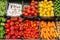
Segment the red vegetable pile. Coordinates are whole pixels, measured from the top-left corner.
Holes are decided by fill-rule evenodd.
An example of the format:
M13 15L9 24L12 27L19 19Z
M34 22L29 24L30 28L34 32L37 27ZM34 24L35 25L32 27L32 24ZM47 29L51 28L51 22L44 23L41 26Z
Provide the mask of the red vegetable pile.
M30 6L26 6L26 4L23 10L23 15L26 16L37 16L38 14L38 9L37 11L38 6L38 2L33 0L32 0L30 4Z
M37 38L35 39L39 38L39 34L38 30L39 32L38 27L39 22L30 20L25 20L23 26L24 32L23 36L25 37L23 38Z
M5 34L6 38L14 38L12 39L17 38L21 38L21 37L23 33L22 30L23 32L22 24L20 23L24 20L22 18L14 17L8 20L7 21L5 25L6 30L5 28L6 36Z

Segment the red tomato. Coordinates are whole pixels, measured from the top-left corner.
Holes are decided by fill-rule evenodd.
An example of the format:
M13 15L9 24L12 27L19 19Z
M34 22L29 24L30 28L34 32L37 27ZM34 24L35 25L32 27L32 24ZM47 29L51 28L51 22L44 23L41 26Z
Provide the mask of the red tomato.
M15 36L18 36L18 32L15 32Z
M11 26L10 29L10 30L14 30L15 28L15 26Z
M26 12L23 12L23 16L25 13Z
M14 23L13 21L11 22L10 23L11 26L15 24Z
M35 11L35 7L33 6L32 6L29 8L33 11Z
M10 28L10 24L8 23L6 23L4 27L6 28Z
M18 17L13 17L13 20L16 21L18 20Z
M36 34L35 38L39 38Z
M10 23L10 20L7 20L7 23Z
M19 34L17 37L18 38L20 38Z
M13 30L9 32L12 34L10 35L14 35L15 33L15 31Z
M29 10L30 10L30 6L29 5L26 11Z
M22 24L18 24L19 27L22 27Z
M23 30L22 26L21 28L20 26L19 30Z
M10 29L9 29L4 30L8 33L9 31L10 33Z
M27 10L27 13L30 13L30 10Z
M23 14L26 16L28 16L28 13Z
M23 12L26 12L26 9L24 7Z
M24 6L25 10L26 9L30 6Z
M35 12L36 11L31 11L31 14L34 14Z
M35 5L35 8L38 8L38 5Z
M15 25L18 25L19 23L20 22L15 22Z
M22 22L24 20L21 18L19 18L18 22Z
M11 18L10 21L13 21L13 18Z
M36 4L32 3L31 2L30 6L34 6Z
M36 32L37 34L39 31L37 27Z
M17 31L19 28L19 26L16 25L15 28Z
M34 16L37 16L39 14L35 13L34 12Z
M8 35L6 35L6 39L9 39L11 37Z
M30 1L33 3L34 3L34 0Z
M11 36L11 35L10 31L7 35Z
M37 1L33 2L37 5L38 5L38 2Z
M16 36L12 36L13 39L16 39Z
M18 32L18 35L21 36L22 35L22 31Z

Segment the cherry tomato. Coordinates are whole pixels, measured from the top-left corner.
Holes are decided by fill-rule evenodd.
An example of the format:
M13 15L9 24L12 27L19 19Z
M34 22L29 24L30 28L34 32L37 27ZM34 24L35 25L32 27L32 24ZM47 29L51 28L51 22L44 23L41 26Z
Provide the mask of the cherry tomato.
M31 2L30 6L34 6L36 4L32 3Z
M11 37L8 35L6 35L6 39L9 39Z
M35 8L38 8L37 4L36 6L35 4Z
M6 23L4 27L6 28L10 28L10 24L8 23Z
M21 18L19 18L18 22L22 22L24 20Z
M7 23L10 23L10 20L7 20Z
M10 23L11 26L15 24L14 23L13 21L11 22Z
M15 34L14 36L12 36L13 39L17 39L16 38Z
M23 14L26 16L28 16L28 13Z
M35 11L35 7L33 6L32 6L29 8L33 11Z
M36 11L31 11L31 14L34 14L35 12Z
M37 16L39 14L36 13L33 15Z
M38 2L37 1L33 2L36 4L34 5L38 5Z
M6 33L10 32L10 29L6 29L5 31Z

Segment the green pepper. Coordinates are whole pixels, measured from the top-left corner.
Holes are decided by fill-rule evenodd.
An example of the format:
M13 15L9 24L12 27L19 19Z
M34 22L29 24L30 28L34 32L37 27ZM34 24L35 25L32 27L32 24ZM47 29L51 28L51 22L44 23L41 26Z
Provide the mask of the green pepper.
M0 23L1 21L1 16L0 18Z
M1 33L0 38L4 38L4 34L3 36Z
M4 27L1 26L0 28L0 32L3 31L4 31Z
M4 10L5 12L6 10L7 0L0 0L0 16L4 16L5 14Z
M7 20L4 18L1 19L3 23L4 22Z
M5 31L0 31L0 34L4 35L5 33Z
M1 26L4 26L6 24L4 23L0 23Z

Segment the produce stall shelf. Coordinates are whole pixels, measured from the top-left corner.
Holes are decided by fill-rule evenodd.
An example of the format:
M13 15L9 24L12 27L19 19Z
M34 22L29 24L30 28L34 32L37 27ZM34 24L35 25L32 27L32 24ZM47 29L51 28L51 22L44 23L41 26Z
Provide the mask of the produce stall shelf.
M0 39L8 39L6 40L10 39L14 40L12 39L21 40L60 40L60 6L59 8L60 4L60 1L56 0L3 0L5 1L1 0L0 1L0 6L1 4L0 9Z

